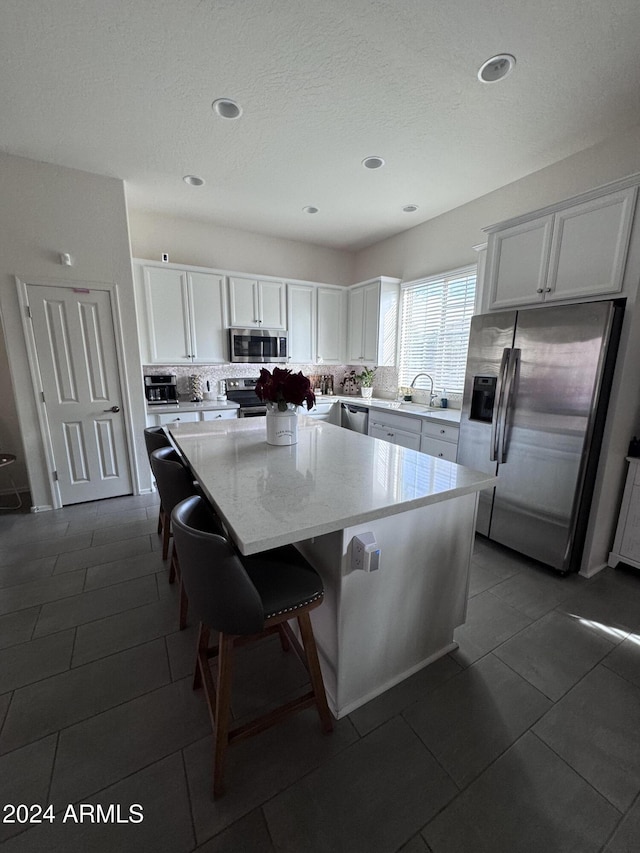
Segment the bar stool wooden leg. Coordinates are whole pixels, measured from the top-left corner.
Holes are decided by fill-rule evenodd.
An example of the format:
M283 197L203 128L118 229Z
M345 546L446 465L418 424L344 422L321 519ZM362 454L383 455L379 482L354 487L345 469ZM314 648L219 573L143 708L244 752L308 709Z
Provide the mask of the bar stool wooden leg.
M284 652L290 651L291 646L285 630L283 625L281 624L277 626L280 639L281 647Z
M164 518L165 514L161 503L159 509L158 522L157 531L159 535L161 534L163 529L164 523Z
M231 699L231 692L233 669L234 637L222 634L219 635L218 656L218 673L215 706L214 746L213 795L215 799L224 793L224 767L229 738L229 722Z
M169 552L170 532L170 519L165 515L165 521L163 525L162 550L162 556L163 560L166 560Z
M179 629L184 630L187 624L188 604L188 599L182 578L180 579L179 588Z
M169 583L174 583L178 575L177 558L174 545L172 548L169 569Z
M309 670L309 675L322 728L327 733L333 731L333 724L331 715L328 708L322 675L319 662L315 640L308 611L304 612L297 617Z
M193 690L200 688L203 684L203 673L208 672L210 677L210 670L208 661L209 657L208 653L210 634L210 629L200 622L198 635L197 646L196 660L193 681Z

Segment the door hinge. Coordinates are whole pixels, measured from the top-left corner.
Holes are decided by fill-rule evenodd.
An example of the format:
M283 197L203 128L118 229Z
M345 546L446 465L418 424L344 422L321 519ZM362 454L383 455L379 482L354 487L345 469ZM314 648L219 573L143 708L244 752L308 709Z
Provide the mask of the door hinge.
M41 399L44 404L45 402L45 396L44 391L41 391Z
M26 305L25 308L25 312L28 319L32 319L32 314L31 309L29 305Z
M58 481L58 473L56 469L54 472L53 470L53 479L54 481Z

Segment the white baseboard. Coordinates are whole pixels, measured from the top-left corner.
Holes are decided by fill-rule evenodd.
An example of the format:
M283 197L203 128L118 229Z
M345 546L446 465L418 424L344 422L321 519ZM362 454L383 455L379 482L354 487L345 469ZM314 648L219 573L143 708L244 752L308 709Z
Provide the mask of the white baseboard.
M580 570L579 575L588 579L593 577L606 568L607 568L607 563L603 563L598 565L585 569Z

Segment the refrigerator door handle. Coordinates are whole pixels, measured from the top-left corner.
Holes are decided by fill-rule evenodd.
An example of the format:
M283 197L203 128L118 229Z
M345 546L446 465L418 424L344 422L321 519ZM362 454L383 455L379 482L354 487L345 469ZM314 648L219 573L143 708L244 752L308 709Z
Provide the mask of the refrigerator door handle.
M495 399L492 416L491 427L490 450L490 461L495 462L498 458L498 448L503 420L502 416L504 383L509 361L511 348L504 348L496 385Z
M511 352L504 396L505 400L502 415L502 422L499 434L498 463L504 463L506 459L508 421L511 408L514 390L516 373L518 368L521 354L521 350L515 347Z

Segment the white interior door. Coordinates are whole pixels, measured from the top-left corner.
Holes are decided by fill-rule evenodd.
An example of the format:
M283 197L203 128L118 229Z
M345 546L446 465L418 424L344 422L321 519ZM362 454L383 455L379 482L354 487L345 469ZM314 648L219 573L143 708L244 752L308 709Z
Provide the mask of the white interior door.
M121 405L121 392L110 293L105 290L86 290L79 288L36 285L27 285L38 365L42 382L45 409L60 492L63 505L132 493L127 447Z

